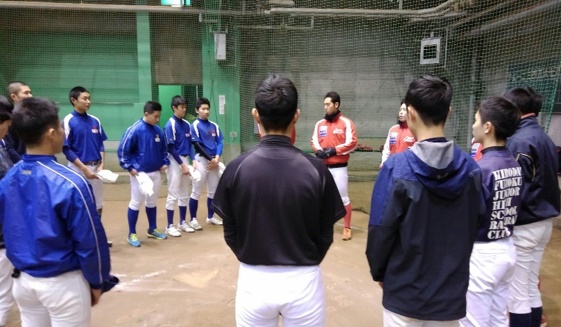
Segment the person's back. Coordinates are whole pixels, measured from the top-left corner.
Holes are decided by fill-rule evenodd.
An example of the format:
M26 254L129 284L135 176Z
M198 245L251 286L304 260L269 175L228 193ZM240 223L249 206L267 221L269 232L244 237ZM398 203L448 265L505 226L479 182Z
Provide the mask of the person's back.
M323 283L319 265L333 241L333 224L345 215L345 210L334 179L323 162L302 152L291 145L290 136L301 112L297 107L298 95L294 83L274 73L261 82L256 91L255 107L252 112L255 121L262 126L263 136L259 145L235 159L227 166L218 185L213 207L223 219L225 240L240 262L238 282L236 293L236 326L277 326L281 315L285 326L325 326L325 301Z
M452 92L450 84L446 80L433 76L424 76L411 82L405 101L408 106L408 123L418 142L410 150L391 156L384 164L377 178L373 192L366 252L373 279L383 283L384 326L405 326L399 323L407 319L448 322L442 326L453 326L465 316L466 304L465 296L469 279L469 260L479 221L484 212L481 190L481 177L479 168L470 156L444 137L444 125L449 109Z

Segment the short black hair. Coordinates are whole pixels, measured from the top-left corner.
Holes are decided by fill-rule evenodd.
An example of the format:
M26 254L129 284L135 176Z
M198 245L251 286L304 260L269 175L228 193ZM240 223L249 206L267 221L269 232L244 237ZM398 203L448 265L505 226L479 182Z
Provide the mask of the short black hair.
M155 112L156 111L162 111L162 107L160 103L155 101L147 101L144 107L144 113L148 113L151 114Z
M199 109L201 105L205 104L209 106L210 109L210 101L205 97L201 97L197 99L195 106L196 109Z
M12 126L23 142L26 146L39 144L45 132L51 128L59 128L61 122L58 115L59 108L53 101L46 99L32 97L23 99L15 108L12 115Z
M8 96L11 96L11 94L17 94L21 89L21 87L26 86L28 85L21 81L12 81L8 84L7 89Z
M81 94L86 92L89 93L90 93L87 89L81 86L77 86L73 88L72 88L69 93L69 100L72 105L74 105L71 100L74 99L76 99L77 100Z
M291 80L278 74L272 73L267 76L264 80L260 82L255 91L255 108L257 109L261 123L265 131L274 130L285 131L294 117L295 112L297 111L298 99L297 89Z
M515 104L523 115L529 113L533 113L537 115L540 113L543 101L542 96L531 88L529 87L524 88L518 87L509 90L505 92L504 97Z
M340 96L337 92L333 91L329 91L324 97L324 99L329 97L330 99L331 97L331 101L333 104L338 103L339 105L339 109L341 106L341 101Z
M496 139L504 141L515 132L520 120L520 110L516 105L504 97L502 96L492 96L483 100L479 105L478 110L482 124L489 122L494 126Z
M404 100L407 106L412 106L418 113L424 124L429 125L440 125L445 123L449 112L453 92L452 87L448 80L442 77L431 75L424 75L413 80L410 85Z
M173 111L173 107L177 107L183 104L184 105L186 105L186 101L185 98L179 95L177 95L173 97L170 104Z
M0 95L0 123L2 123L8 120L11 120L11 115L13 111L13 105L9 100L9 99L5 97Z

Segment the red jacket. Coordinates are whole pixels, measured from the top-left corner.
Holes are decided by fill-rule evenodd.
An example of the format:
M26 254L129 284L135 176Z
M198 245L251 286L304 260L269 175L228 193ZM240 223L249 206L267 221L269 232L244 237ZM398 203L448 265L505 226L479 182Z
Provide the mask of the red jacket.
M409 129L406 122L402 122L401 124L397 124L391 127L388 133L388 135L383 149L381 166L391 155L402 152L413 146L416 141L415 137L413 135Z
M336 155L330 157L324 160L325 164L330 165L347 163L349 159L351 151L356 147L357 141L355 126L353 121L339 113L330 121L323 119L316 123L312 137L311 144L314 152L328 148L336 148Z

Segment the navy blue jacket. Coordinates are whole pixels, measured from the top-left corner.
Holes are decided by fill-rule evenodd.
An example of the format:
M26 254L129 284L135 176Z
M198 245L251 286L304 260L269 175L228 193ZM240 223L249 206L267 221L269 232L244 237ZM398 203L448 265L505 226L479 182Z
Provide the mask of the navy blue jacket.
M372 195L368 237L366 253L373 279L383 282L383 306L389 311L415 319L443 321L462 319L466 314L466 292L468 287L470 257L475 239L477 228L485 213L482 191L480 168L470 156L442 137L417 143L407 151L391 156L385 163L377 178Z
M477 162L482 172L483 188L486 206L486 215L478 231L476 242L488 242L510 237L520 209L521 195L523 188L523 180L521 167L512 156L512 153L504 147L490 147L482 150L483 157Z
M540 126L535 116L531 116L522 119L514 135L509 138L506 145L522 168L524 179L524 187L521 196L522 200L521 209L517 220L516 225L522 225L536 222L558 216L560 212L560 193L557 176L558 168L558 162L557 153L555 145L551 139L543 130Z

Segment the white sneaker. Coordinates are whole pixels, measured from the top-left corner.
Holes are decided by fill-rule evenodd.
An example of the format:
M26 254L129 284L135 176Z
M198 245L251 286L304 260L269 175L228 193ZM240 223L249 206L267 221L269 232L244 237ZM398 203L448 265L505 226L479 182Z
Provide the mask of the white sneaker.
M178 225L178 229L181 231L188 233L193 233L196 231L185 221L182 222L182 223Z
M203 229L196 218L193 218L189 224L189 226L195 230L201 230Z
M165 233L170 236L175 237L180 237L181 235L181 234L176 228L173 224L171 224L165 229Z
M221 221L220 219L213 217L209 218L207 218L206 221L207 224L217 225L219 226L223 225L222 219Z

